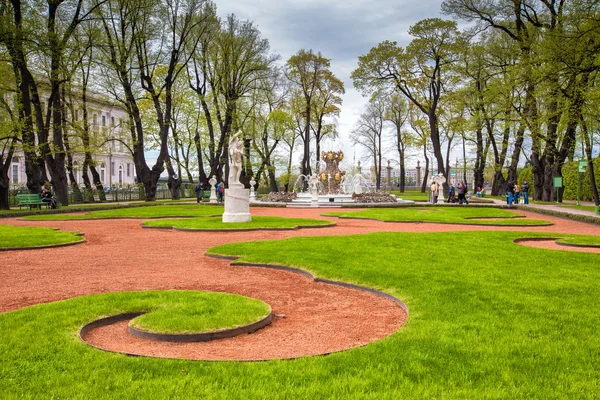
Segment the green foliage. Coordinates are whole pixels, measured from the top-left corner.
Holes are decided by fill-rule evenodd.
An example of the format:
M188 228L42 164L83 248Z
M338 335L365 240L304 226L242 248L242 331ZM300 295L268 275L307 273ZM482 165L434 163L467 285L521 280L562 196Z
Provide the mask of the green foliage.
M74 232L69 232L57 230L50 228L0 225L0 249L23 248L30 248L50 246L81 242L84 238L75 234Z
M577 198L578 175L580 175L581 185L580 200L589 201L593 200L590 182L589 168L586 168L586 173L578 173L578 161L565 163L562 169L563 179L563 183L565 187L563 195L563 199L572 200L576 200ZM593 159L596 185L600 189L600 158Z

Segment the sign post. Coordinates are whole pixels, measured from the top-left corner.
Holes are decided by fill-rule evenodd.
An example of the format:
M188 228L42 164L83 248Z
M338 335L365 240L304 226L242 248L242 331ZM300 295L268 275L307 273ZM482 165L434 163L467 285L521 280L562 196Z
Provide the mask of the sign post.
M584 160L580 160L578 163L578 183L577 196L577 200L576 205L579 206L580 204L581 182L581 173L585 173L586 168L588 164L588 162Z
M558 176L553 178L553 185L555 189L556 195L556 203L559 203L558 198L559 200L558 189L559 189L563 187L563 178L562 176Z

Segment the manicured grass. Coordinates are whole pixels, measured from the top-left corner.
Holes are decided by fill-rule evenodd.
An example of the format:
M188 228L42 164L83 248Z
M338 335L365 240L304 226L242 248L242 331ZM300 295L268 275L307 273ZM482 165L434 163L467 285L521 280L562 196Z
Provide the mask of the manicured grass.
M556 241L559 243L562 243L580 245L592 246L596 246L600 247L600 236L589 236L576 235L572 236L562 237Z
M560 206L564 208L569 208L579 210L587 211L591 212L595 212L595 207L593 206Z
M134 319L129 323L134 327L148 332L163 333L197 333L214 332L226 329L230 329L249 324L257 321L267 316L271 311L270 307L262 301L228 293L215 293L187 291L178 291L174 292L156 292L155 304L149 308L142 311L151 311ZM132 297L136 296L135 292Z
M80 242L86 239L78 235L72 232L61 231L50 228L30 227L3 225L0 224L0 249L29 248L52 246Z
M511 211L493 208L481 208L465 206L459 207L438 207L416 208L412 207L387 209L383 208L376 208L350 212L330 212L322 215L349 218L366 218L384 221L401 222L433 222L455 224L482 225L532 226L533 225L553 225L550 222L541 220L533 220L522 218L522 215Z
M118 294L119 300L98 295L34 306L0 315L0 398L113 398L130 399L181 398L376 399L456 398L461 399L548 399L597 398L600 379L598 364L600 344L598 302L600 295L598 255L531 248L512 244L513 239L539 235L519 232L463 232L459 233L383 233L337 237L298 237L284 240L231 244L211 249L210 253L243 256L245 262L287 265L308 269L318 276L382 289L406 302L410 313L408 323L389 338L346 352L287 361L249 362L201 362L125 356L96 350L79 341L75 333L84 324L102 316L139 310L156 305L154 292Z
M222 223L222 217L206 218L180 219L166 219L147 221L142 224L143 226L173 228L188 230L240 230L263 229L295 229L299 227L317 227L335 225L334 222L324 220L292 218L271 217L253 216L251 222L245 223Z
M420 192L422 191L416 190L406 190L406 191L402 193L398 190L392 190L392 194L393 194L400 198L404 200L423 201L428 201L428 194L427 192L423 193Z
M214 206L191 204L184 204L182 205L164 205L126 208L107 210L90 211L89 213L76 215L68 214L53 214L37 215L25 217L22 219L39 221L42 220L81 220L94 219L133 218L137 219L152 218L177 217L203 217L223 214L223 206Z

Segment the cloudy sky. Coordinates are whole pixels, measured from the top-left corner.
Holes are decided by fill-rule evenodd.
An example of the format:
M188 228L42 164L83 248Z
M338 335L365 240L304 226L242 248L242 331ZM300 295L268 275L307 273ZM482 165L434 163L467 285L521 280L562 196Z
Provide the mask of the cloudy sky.
M350 75L357 65L358 56L366 54L373 47L383 40L395 40L402 46L407 45L411 39L407 32L409 27L422 19L430 17L441 17L440 8L441 0L422 0L418 1L402 0L263 0L215 0L219 15L223 18L227 15L233 13L240 19L253 21L270 42L272 51L280 55L283 63L300 49L313 49L331 60L331 68L335 75L344 82L346 90L339 122L340 139L339 143L325 143L326 147L340 147L348 157L353 157L354 150L347 140L348 135L358 116L363 110L366 100L354 89Z

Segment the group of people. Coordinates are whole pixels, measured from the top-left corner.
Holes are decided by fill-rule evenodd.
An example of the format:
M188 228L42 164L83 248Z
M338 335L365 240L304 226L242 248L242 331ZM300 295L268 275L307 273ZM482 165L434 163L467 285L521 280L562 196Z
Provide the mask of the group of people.
M225 186L224 182L221 182L217 184L215 189L217 197L217 201L219 202L223 202L223 201ZM203 199L205 185L201 182L200 181L194 189L196 193L197 197L197 203L200 203ZM206 186L210 187L210 184Z
M506 185L505 191L506 195L507 204L518 204L520 199L521 195L523 196L523 204L529 204L528 194L530 186L526 180L524 180L522 185L520 185L513 180L509 180Z
M467 198L468 188L465 182L461 181L455 189L454 184L450 184L449 189L447 202L450 203L469 204ZM436 204L442 187L437 182L433 181L431 185L431 191L433 199L433 204Z
M462 180L455 189L454 185L451 182L449 189L448 203L469 204L467 198L468 189L466 183Z

